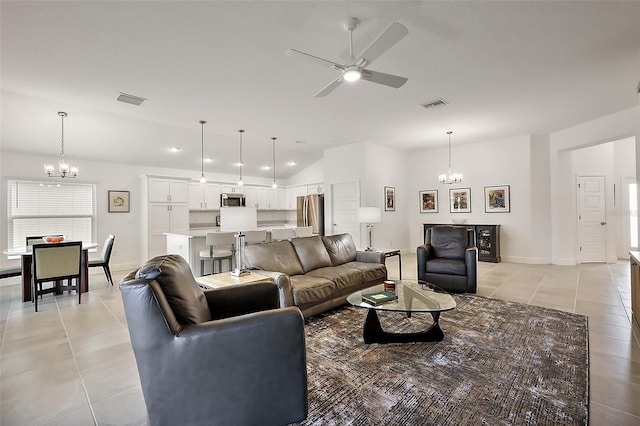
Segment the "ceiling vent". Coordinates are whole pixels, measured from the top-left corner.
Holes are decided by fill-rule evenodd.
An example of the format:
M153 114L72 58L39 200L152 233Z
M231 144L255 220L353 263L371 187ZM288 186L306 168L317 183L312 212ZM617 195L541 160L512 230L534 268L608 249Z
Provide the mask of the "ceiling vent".
M138 106L142 104L146 99L132 95L121 92L117 99L118 101Z
M439 99L422 104L423 108L429 109L444 106L448 104L448 102L447 102L441 98L437 98Z

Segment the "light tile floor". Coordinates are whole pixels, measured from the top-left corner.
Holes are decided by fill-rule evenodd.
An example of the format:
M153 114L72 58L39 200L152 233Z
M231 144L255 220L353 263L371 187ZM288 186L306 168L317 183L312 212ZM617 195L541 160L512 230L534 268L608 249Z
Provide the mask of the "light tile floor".
M45 296L41 305L41 312L35 313L31 303L22 303L18 278L3 279L0 288L0 425L145 425L146 415L137 371L129 339L121 298L117 286L110 287L102 274L91 272L91 291L82 297L82 304L78 305L75 295ZM590 425L640 425L640 347L638 343L638 330L632 328L630 320L630 283L628 262L622 261L616 264L596 264L567 267L547 265L528 265L508 263L480 263L478 294L486 296L553 308L588 315L590 344ZM415 253L403 254L403 279L416 278ZM388 258L389 278L398 278L398 257ZM113 272L115 280L121 279L128 271Z

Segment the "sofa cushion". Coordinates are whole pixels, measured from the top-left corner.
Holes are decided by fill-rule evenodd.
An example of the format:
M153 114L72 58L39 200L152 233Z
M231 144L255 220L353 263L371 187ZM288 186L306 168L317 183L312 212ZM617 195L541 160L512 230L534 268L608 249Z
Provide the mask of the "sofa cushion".
M431 241L430 243L434 250L434 256L438 258L448 258L463 259L465 255L465 251L467 247L468 241L467 232L466 228L460 227L444 226L442 227L435 227L431 228Z
M291 243L286 240L276 242L247 245L244 250L245 256L245 264L248 268L261 269L267 271L281 272L290 275L298 275L304 273L303 268L296 253Z
M211 320L211 314L203 291L196 282L189 265L184 258L178 255L164 255L150 259L136 273L136 279L154 280L159 284L177 320L181 325L198 324Z
M349 262L343 266L354 269L356 269L362 272L362 279L363 283L378 281L382 281L387 279L387 269L384 264L376 263L371 263L359 262L355 261L353 262Z
M317 236L311 236L313 237L294 238L290 242L293 246L302 266L304 273L320 268L330 266L332 265L329 255L322 241L321 237Z
M308 304L317 303L331 298L336 290L335 284L331 281L325 278L315 277L307 275L296 275L290 277L295 306L303 306Z
M363 283L363 274L360 270L348 267L344 265L336 266L320 268L309 272L305 275L310 276L324 278L331 280L335 285L337 290L359 285Z
M453 275L457 275L466 276L467 272L466 264L464 260L454 259L438 258L434 258L425 263L427 273L435 273Z
M356 260L356 254L357 250L351 235L347 233L343 234L328 236L323 236L322 240L329 255L333 266L340 265Z

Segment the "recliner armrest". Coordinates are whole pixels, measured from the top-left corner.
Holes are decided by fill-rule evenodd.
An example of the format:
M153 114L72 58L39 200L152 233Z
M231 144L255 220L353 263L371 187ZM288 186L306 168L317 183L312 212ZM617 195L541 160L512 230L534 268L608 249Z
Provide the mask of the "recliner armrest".
M216 319L225 318L272 309L279 308L278 294L278 290L276 286L270 283L262 283L253 283L219 288L204 291L211 314L212 320Z

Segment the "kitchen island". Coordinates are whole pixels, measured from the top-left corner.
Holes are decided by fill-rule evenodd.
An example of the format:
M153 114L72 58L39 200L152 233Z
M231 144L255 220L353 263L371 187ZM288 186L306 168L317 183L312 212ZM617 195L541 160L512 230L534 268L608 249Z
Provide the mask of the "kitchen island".
M219 227L209 227L207 228L191 228L187 234L181 233L164 233L166 236L167 254L178 254L185 258L191 267L195 277L204 276L203 271L201 271L199 253L203 250L208 249L205 243L207 233L214 232L221 232ZM277 225L269 225L259 226L257 230L267 230L267 241L270 241L271 236L270 233L272 228L281 228L285 227L292 228L296 228L296 226L289 224L281 224ZM207 267L208 263L205 263L205 273L210 273Z

